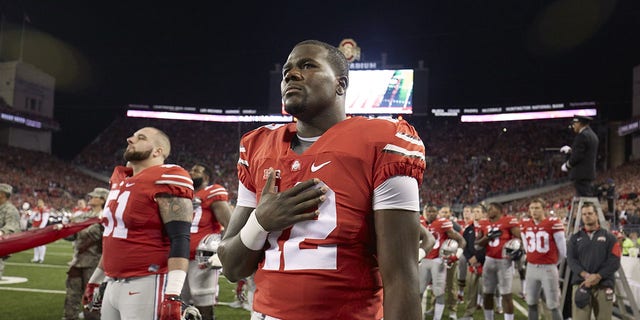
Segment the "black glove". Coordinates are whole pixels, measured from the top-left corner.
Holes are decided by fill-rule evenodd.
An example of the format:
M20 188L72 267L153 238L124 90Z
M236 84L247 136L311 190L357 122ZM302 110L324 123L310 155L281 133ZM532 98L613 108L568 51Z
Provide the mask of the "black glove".
M525 250L514 250L514 251L509 253L510 258L512 261L516 261L523 257L525 252L523 251Z
M493 240L501 236L503 232L501 230L497 229L493 229L487 233L487 237L492 240Z

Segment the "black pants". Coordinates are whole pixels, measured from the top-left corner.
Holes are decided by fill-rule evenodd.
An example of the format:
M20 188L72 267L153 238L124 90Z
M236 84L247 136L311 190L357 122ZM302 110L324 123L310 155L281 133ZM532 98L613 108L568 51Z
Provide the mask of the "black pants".
M593 185L593 180L574 180L574 185L576 192L576 196L581 197L594 197L596 196L595 191Z

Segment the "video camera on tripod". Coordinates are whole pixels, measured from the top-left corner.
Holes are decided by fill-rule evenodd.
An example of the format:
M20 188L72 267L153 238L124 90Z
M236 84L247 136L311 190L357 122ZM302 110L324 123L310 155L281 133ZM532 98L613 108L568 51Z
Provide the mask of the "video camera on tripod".
M615 184L613 179L609 178L605 182L595 186L596 195L600 201L607 199L608 211L610 213L615 213L615 208L614 206L616 197Z

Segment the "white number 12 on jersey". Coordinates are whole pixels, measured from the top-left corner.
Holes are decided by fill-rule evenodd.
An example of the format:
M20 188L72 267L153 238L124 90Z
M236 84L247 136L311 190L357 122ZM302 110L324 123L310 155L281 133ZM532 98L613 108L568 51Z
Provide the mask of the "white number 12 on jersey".
M311 220L296 223L292 228L289 237L284 243L281 249L278 245L278 239L283 232L272 232L268 238L270 248L265 251L265 263L263 269L268 270L279 270L280 266L280 258L282 254L284 265L284 270L303 270L316 269L333 270L337 269L337 244L319 246L315 248L300 248L300 243L306 240L321 240L326 239L337 226L336 217L337 219L335 192L327 187L328 191L325 194L326 200L322 202L318 208L319 213L317 220ZM316 187L327 186L323 183L320 183Z

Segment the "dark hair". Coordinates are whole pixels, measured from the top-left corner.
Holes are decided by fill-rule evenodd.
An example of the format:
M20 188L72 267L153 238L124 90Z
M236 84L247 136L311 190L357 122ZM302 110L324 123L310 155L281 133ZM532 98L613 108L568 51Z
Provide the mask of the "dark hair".
M201 166L203 169L204 174L207 175L210 181L213 178L211 169L206 165L201 163L195 163L194 166Z
M501 212L503 212L503 208L502 204L495 202L488 204L489 207L493 207L497 209Z
M584 202L581 208L580 208L581 210L586 207L590 207L594 209L594 212L595 210L597 215L597 212L595 204L592 202Z
M335 47L327 43L317 40L307 40L297 43L294 47L305 45L314 45L319 46L325 48L328 52L328 61L337 75L346 77L348 79L349 68L349 64L344 54Z

